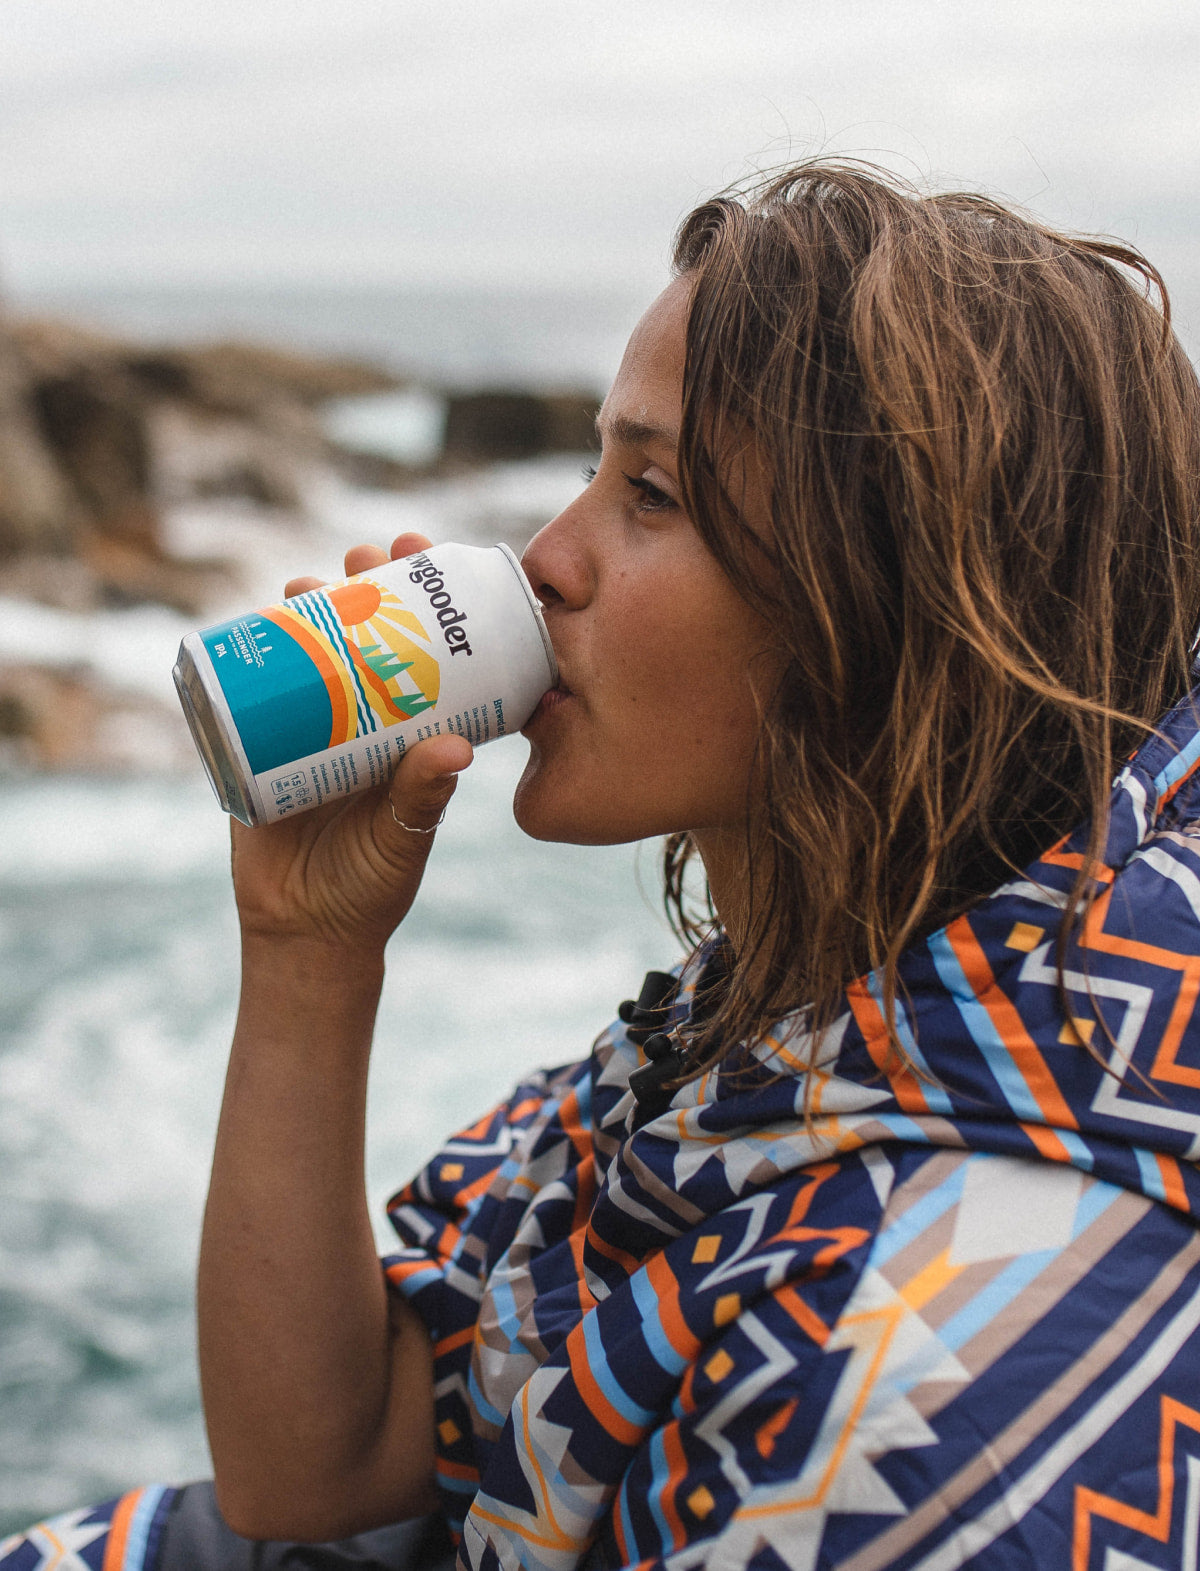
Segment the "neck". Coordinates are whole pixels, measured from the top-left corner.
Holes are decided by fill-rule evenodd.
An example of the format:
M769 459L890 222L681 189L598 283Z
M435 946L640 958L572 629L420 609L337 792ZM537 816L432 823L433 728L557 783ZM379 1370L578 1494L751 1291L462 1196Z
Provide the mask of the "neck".
M745 832L741 830L711 829L694 831L692 837L703 863L717 916L735 952L739 950L745 939L748 916L748 895L750 879Z

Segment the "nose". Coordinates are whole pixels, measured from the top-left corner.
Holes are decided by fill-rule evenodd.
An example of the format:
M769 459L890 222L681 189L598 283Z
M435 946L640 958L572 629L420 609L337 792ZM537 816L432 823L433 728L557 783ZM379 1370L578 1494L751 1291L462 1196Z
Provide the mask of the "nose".
M522 566L536 595L545 608L578 609L587 604L591 596L593 576L585 546L586 534L580 527L580 517L586 497L585 492L539 531L530 542L522 556Z

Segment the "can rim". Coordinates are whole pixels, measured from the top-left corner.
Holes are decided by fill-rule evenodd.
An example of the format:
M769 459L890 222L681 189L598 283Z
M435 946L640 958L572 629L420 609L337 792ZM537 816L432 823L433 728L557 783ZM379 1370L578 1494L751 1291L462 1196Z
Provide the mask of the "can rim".
M534 616L535 623L540 636L550 669L551 679L549 686L556 686L559 680L559 669L554 649L544 622L542 605L537 598L516 554L506 542L497 542L494 548L501 552L512 568L524 592Z

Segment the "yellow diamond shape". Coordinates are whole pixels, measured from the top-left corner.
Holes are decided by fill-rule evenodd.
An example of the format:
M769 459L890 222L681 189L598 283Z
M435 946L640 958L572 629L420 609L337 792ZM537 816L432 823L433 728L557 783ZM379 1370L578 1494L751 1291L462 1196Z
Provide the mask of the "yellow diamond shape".
M717 1257L721 1241L720 1235L706 1235L697 1240L692 1257L692 1263L705 1264L714 1262Z
M461 1432L457 1425L450 1419L445 1419L438 1426L438 1433L444 1445L451 1446L461 1438Z
M460 1162L445 1162L440 1166L439 1176L442 1180L451 1181L462 1179L464 1172L464 1165Z
M706 1486L700 1485L687 1497L686 1504L693 1515L702 1520L706 1518L713 1510L716 1502L712 1494Z
M1045 928L1023 922L1016 922L1013 927L1006 941L1006 946L1020 951L1029 952L1035 949L1045 936Z
M711 1382L718 1383L724 1379L734 1367L734 1361L724 1349L717 1351L707 1362L704 1366L704 1373Z
M718 1298L714 1310L714 1325L719 1327L737 1319L741 1311L740 1295L736 1293L722 1295Z

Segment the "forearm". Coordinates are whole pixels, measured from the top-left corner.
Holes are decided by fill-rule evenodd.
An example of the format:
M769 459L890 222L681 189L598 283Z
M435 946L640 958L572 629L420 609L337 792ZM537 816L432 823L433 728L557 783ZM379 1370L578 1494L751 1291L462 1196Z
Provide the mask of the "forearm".
M367 1071L374 1018L383 972L381 955L362 957L318 943L248 938L244 949L242 995L219 1130L202 1244L199 1278L200 1356L205 1405L221 1502L233 1525L256 1536L330 1537L423 1509L432 1501L432 1374L427 1339L415 1317L390 1310L375 1251L362 1176Z

